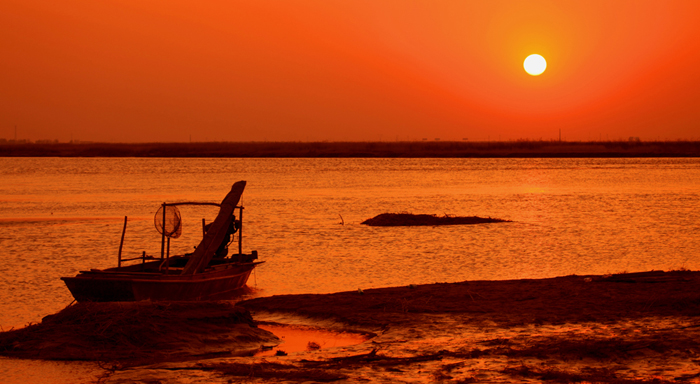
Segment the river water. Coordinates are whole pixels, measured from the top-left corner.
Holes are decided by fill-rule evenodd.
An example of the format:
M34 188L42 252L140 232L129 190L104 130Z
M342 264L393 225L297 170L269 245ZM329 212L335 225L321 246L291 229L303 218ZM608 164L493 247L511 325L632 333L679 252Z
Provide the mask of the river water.
M248 282L256 296L292 293L322 293L402 285L488 279L542 278L574 274L597 274L683 268L700 270L700 159L631 158L625 159L195 159L147 158L0 158L0 326L5 330L40 321L43 316L57 312L73 300L59 277L74 275L80 270L115 266L124 218L128 217L123 256L160 255L160 238L152 219L161 202L198 200L220 202L235 181L248 180L242 200L244 211L244 251L257 250L263 263ZM495 217L513 222L467 226L370 228L359 223L385 211ZM171 255L190 251L201 239L201 219L213 220L217 210L210 207L185 207L183 235L171 243ZM8 360L0 360L0 374L8 364ZM60 369L75 370L74 364Z

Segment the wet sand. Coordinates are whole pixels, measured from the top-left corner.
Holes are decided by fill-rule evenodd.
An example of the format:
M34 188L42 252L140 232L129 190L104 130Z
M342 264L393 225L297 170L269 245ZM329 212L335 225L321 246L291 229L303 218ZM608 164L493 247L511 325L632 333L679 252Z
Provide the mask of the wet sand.
M495 281L470 281L458 283L421 285L317 295L284 295L248 300L237 304L254 312L260 311L288 312L315 318L333 318L348 324L366 327L384 327L408 321L420 314L455 314L474 324L486 321L495 323L499 328L531 324L555 324L630 320L653 316L700 316L700 273L687 271L665 272L651 272L602 276L570 276L547 279L534 279Z
M141 346L139 353L152 353L145 347L157 348L161 358L148 360L118 359L100 380L104 383L154 382L333 382L524 382L676 383L700 381L700 271L652 272L602 276L568 276L549 279L494 281L474 281L362 290L330 294L286 295L258 298L237 303L235 321L224 321L232 316L228 309L205 303L193 304L182 318L209 319L223 327L208 329L199 335L201 349L171 343L175 352L167 352L168 345L154 337L151 344ZM320 347L289 353L285 356L250 356L251 346L275 344L275 339L264 333L249 332L256 327L242 308L249 311L257 322L312 326L346 332L360 332L368 338L366 342L334 348ZM207 347L222 337L228 341L214 355ZM236 328L245 325L246 331L238 348L235 342ZM314 337L310 332L308 343L315 343ZM207 315L212 311L220 315Z
M301 351L284 356L219 358L192 362L167 363L110 372L103 382L120 383L146 379L167 382L268 382L329 381L352 382L552 382L657 383L700 382L700 271L653 272L600 276L570 276L548 279L500 281L479 281L399 287L319 295L284 295L248 300L237 304L251 311L255 319L285 323L304 323L332 329L362 331L374 336L364 343L338 348Z
M252 355L264 344L278 345L279 340L271 333L257 327L249 312L228 302L157 302L141 301L137 302L79 303L69 306L56 314L44 317L40 324L33 324L23 328L0 333L0 355L15 358L53 360L99 361L119 367L144 365L156 362L184 360L223 355Z

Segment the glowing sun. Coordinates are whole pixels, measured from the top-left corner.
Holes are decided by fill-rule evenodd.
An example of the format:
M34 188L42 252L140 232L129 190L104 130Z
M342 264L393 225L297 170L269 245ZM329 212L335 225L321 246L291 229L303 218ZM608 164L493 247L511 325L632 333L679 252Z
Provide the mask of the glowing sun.
M523 66L525 71L529 74L533 76L537 76L541 74L545 71L547 64L545 58L538 54L530 54L524 61Z

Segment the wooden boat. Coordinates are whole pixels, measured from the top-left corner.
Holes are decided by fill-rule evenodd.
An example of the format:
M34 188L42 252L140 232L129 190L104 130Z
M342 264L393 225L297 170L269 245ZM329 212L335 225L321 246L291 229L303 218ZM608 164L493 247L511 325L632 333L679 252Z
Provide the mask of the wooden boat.
M129 259L122 259L121 250L124 239L123 231L117 267L100 270L81 271L74 277L61 277L77 301L138 301L142 300L163 301L185 301L208 300L225 298L244 287L253 269L263 262L257 261L257 251L253 251L249 254L242 254L242 220L243 206L237 206L246 183L240 181L235 183L221 204L197 202L164 203L156 216L156 226L162 234L161 252L160 259L145 256L145 251L141 257ZM179 221L179 214L176 207L184 205L213 205L221 207L215 221L205 227L203 238L193 253L179 256L169 256L170 237L178 237L181 230L178 221L169 221L166 216L175 212ZM221 249L227 249L228 241L237 229L238 253L225 257ZM141 260L138 264L122 266L123 261ZM162 210L162 220L159 227L159 216ZM238 221L233 215L238 210Z

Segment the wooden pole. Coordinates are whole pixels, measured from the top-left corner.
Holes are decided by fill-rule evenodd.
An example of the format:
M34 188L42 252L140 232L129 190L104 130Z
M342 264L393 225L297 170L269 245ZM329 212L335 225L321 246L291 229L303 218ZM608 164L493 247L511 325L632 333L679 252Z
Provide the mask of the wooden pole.
M241 206L239 210L239 219L240 227L238 228L239 238L239 260L242 253L242 226L243 226L242 222L242 217L243 207Z
M127 216L125 216L122 234L119 248L118 255L118 267L122 266L121 265L121 257L124 239L125 237L125 232L127 225Z
M202 227L203 239L206 234L206 230L205 227L206 225L205 218L202 218Z
M166 205L165 201L162 205L163 210L162 225L162 232L161 253L161 260L164 260L165 246L165 230L166 210Z
M167 242L167 254L166 263L165 274L167 275L169 272L169 256L170 242L170 238L168 235Z

